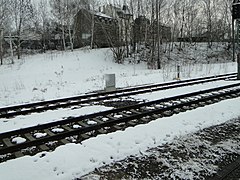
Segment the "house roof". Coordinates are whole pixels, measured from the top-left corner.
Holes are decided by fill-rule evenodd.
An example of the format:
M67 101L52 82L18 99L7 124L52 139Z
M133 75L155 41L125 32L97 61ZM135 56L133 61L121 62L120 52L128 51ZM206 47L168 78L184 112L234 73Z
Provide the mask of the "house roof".
M107 15L101 12L97 12L93 13L97 16L98 16L106 18L113 19L113 17Z
M107 4L109 5L104 6L103 10L105 14L106 12L110 13L108 12L109 10L111 14L112 13L113 16L117 16L116 15L119 17L128 16L133 16L131 12L130 11L130 10L127 5L123 5L123 7L122 8L118 6L115 6L111 4Z
M107 19L110 20L114 20L114 18L108 15L98 11L89 10L84 8L83 8L79 10L81 11L85 11L93 15L98 17L99 18Z

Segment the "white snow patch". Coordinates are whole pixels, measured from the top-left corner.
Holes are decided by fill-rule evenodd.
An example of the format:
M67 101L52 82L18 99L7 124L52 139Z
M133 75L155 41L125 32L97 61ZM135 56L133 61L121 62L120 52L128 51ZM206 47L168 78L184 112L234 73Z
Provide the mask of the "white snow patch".
M34 136L36 138L41 138L47 136L47 133L35 133Z
M60 128L55 128L51 130L51 131L55 133L59 133L64 132L64 129Z
M73 126L74 129L78 129L82 127L82 126L76 124L74 125Z
M22 137L14 137L12 140L12 142L16 144L20 144L26 142L26 139Z
M93 125L98 123L95 121L90 120L86 122L88 123L86 124Z

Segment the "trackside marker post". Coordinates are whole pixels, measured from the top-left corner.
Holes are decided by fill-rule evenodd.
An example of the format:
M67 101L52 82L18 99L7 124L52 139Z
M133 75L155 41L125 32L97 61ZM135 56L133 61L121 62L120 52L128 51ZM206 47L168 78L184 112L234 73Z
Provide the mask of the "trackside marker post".
M115 81L116 82L115 78L115 74L105 74L105 91L112 91L116 90L116 86L115 83L116 85Z
M173 78L173 80L180 80L180 73L181 69L180 65L177 65L176 69L177 67L176 72L176 77Z
M180 80L180 65L178 65L177 68L177 79Z

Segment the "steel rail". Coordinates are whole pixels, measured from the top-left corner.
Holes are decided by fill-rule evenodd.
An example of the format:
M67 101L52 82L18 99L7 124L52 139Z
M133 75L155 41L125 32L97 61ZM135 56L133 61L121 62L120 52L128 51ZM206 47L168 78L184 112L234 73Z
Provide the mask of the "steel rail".
M8 118L19 115L24 115L35 112L40 112L48 110L52 110L60 108L65 108L70 106L79 105L90 102L107 100L112 98L116 98L133 95L146 93L150 92L163 90L180 87L187 86L204 83L216 81L223 80L227 78L235 78L237 73L231 73L229 74L224 74L216 76L212 76L200 78L190 79L181 81L177 81L165 83L135 87L127 88L109 92L92 93L87 95L84 95L73 97L40 102L6 107L0 108L0 118Z
M81 120L93 118L97 116L103 116L106 114L111 114L129 110L129 109L133 109L140 108L145 106L149 106L153 104L157 104L165 102L181 99L192 96L195 96L207 93L214 91L218 91L226 89L240 86L240 83L237 83L235 84L213 88L205 90L202 90L194 92L184 94L170 97L157 100L153 101L146 102L119 108L99 112L82 116L77 117L73 117L66 119L53 122L44 124L39 124L39 125L21 129L16 130L3 133L0 133L0 139L1 139L7 136L12 136L16 134L28 133L29 132L33 130L39 130L57 126L62 125L73 123Z
M171 106L167 106L150 110L141 111L125 116L118 118L112 118L105 122L101 121L95 124L85 126L78 129L73 129L67 130L63 132L25 142L20 144L13 144L10 146L4 147L0 147L0 155L11 153L22 150L22 149L34 146L39 146L45 143L52 141L56 141L61 140L65 138L89 132L99 130L106 127L111 127L120 123L124 123L128 122L132 120L140 120L142 118L156 114L161 114L168 111L172 111L172 113L176 109L180 109L186 106L192 106L193 104L197 104L220 98L224 96L230 96L234 94L237 96L240 96L240 83L238 83L233 85L223 86L217 88L213 88L172 97L135 105L130 106L126 107L97 113L85 116L81 116L77 118L73 118L63 121L55 122L37 126L4 133L0 134L0 139L9 138L10 140L12 136L24 135L25 134L30 134L36 131L60 126L83 121L83 120L95 118L113 114L118 112L123 112L127 110L137 110L146 107L159 104L159 103L168 102L174 100L180 100L188 97L188 102L182 101L177 104L172 104ZM189 99L189 98L195 97L195 99ZM207 94L207 96L203 96L203 94ZM196 98L196 96L201 96L201 97Z
M21 129L16 130L3 133L0 133L0 139L1 139L8 136L12 136L17 134L21 134L30 132L34 130L39 130L53 127L61 125L64 125L77 122L85 119L89 119L93 118L97 116L103 116L107 114L112 114L120 112L129 110L130 109L135 109L140 108L146 106L150 106L154 104L157 104L165 102L169 102L175 100L182 99L188 97L200 95L208 93L214 91L218 91L230 88L232 88L240 86L240 82L235 84L229 85L203 90L198 91L184 94L170 97L152 101L137 104L119 108L99 112L82 116L77 117L73 117L63 120L61 120L44 124L39 124L39 125Z
M239 172L234 172L239 169L240 169L240 158L239 156L236 160L231 163L227 165L213 176L214 177L208 178L206 179L217 180L226 180L233 179L231 180L238 179L239 179ZM236 175L238 177L235 177ZM235 176L233 176L234 174Z

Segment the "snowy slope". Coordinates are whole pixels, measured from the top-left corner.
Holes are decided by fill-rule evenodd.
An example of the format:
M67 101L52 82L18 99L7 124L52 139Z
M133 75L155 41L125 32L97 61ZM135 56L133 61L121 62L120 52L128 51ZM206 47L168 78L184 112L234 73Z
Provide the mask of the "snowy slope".
M49 52L46 54L35 55L26 57L20 60L15 60L15 65L6 65L0 66L0 107L9 105L46 100L77 95L91 91L101 90L105 87L104 74L115 73L116 75L116 87L124 87L144 84L155 83L172 80L176 77L176 64L166 66L161 70L148 70L145 63L137 64L128 64L128 62L122 65L114 63L111 51L108 49L86 50L77 50L73 52ZM203 64L199 64L192 62L181 67L181 79L220 74L230 72L236 72L236 63ZM184 60L185 56L181 58L175 58L179 60L177 61Z
M131 155L136 155L149 149L172 141L175 136L185 135L203 128L222 123L240 116L240 98L230 100L226 100L219 103L200 108L166 118L162 118L144 125L140 125L133 128L128 128L124 131L119 131L105 135L100 135L82 142L82 144L70 144L58 147L54 152L42 152L32 157L26 156L15 160L11 160L0 164L0 179L9 180L24 180L41 179L57 180L74 179L86 174L101 166L124 158ZM117 80L117 87L122 87L153 83L157 83L172 80L176 75L176 67L173 65L166 66L163 70L148 70L145 64L130 64L126 63L122 65L116 64L113 61L112 55L109 49L99 49L97 50L77 50L73 52L50 52L46 54L36 55L30 56L18 61L13 65L8 65L0 66L0 106L10 105L77 95L91 91L104 89L104 74L111 73L115 73ZM182 68L181 79L236 72L236 63L208 64L201 65L192 63L191 66L187 65ZM141 95L134 97L136 98L152 100L161 97L166 97L176 93L176 90L166 93L151 93L143 97ZM19 123L11 122L5 123L0 120L2 129L21 128L28 122ZM49 112L43 116L37 116L31 115L29 119L37 122L45 118L52 120L58 117L58 114L53 112L54 118L52 118L52 112ZM77 114L86 114L94 111L105 110L107 107L92 107L73 112ZM199 89L199 87L192 86L177 91L180 94ZM212 85L200 85L204 88L232 83L223 81L220 84L210 83ZM68 115L67 110L60 113Z

